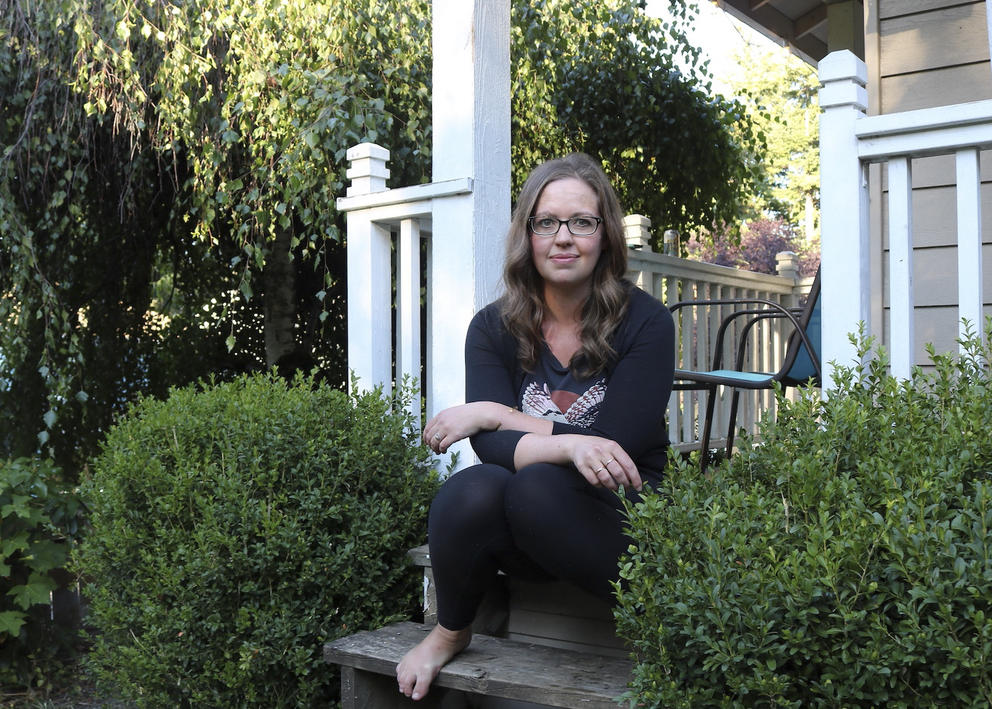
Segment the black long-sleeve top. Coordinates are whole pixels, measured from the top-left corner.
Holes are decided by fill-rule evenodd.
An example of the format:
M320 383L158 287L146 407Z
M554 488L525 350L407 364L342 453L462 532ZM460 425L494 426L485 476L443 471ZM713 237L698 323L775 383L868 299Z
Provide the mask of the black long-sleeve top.
M604 372L597 375L598 380L605 378L606 388L595 420L588 428L555 420L552 434L578 434L599 436L616 441L631 457L641 473L660 473L666 466L669 443L665 419L674 376L674 324L670 313L659 300L628 284L629 306L611 341L616 356ZM503 327L498 300L479 311L470 324L466 340L466 402L493 401L517 408L522 404L525 381L528 377L517 357L517 342ZM509 430L480 432L471 438L472 447L481 460L514 470L513 459L516 445L525 432Z

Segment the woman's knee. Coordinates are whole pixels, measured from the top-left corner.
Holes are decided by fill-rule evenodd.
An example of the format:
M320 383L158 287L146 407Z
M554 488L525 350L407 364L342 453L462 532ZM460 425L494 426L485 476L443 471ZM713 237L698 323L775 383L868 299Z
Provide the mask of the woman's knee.
M507 498L516 498L553 499L565 490L578 491L582 486L587 484L578 472L573 467L547 463L536 463L524 467L518 470L507 483Z
M511 527L533 529L557 518L560 512L560 504L563 498L575 490L581 482L577 472L567 467L545 463L538 463L519 469L507 483L505 494L505 512Z
M500 517L504 514L504 497L507 484L513 473L497 465L481 464L461 471L449 477L444 483L433 500L430 511L430 528L435 529L441 527L451 530L470 525L475 526Z

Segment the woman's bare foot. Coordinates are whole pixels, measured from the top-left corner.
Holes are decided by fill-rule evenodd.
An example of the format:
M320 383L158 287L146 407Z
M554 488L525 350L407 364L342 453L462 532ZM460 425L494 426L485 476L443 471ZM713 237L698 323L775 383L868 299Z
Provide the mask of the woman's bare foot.
M449 630L437 624L425 639L407 653L397 666L396 672L400 692L417 701L426 695L430 685L442 667L470 644L472 634L471 627L456 631Z

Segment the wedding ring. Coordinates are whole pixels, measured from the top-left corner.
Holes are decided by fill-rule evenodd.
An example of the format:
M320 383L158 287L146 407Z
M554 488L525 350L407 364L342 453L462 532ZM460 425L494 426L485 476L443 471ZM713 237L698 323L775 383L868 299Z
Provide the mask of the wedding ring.
M433 437L434 440L440 440L442 439L442 435L440 433L436 433Z
M605 466L602 466L594 471L594 474L598 474L601 471L605 469Z
M615 462L615 459L612 458L602 464L605 466L603 467L607 467L610 463Z

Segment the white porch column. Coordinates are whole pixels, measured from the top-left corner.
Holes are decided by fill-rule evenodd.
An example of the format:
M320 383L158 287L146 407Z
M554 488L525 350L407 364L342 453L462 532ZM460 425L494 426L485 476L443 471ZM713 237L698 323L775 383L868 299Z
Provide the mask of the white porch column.
M390 279L391 263L389 230L371 220L367 212L349 212L347 218L348 239L347 250L348 288L348 368L357 376L360 387L368 388L382 382L387 394L392 380L391 360L392 356ZM352 164L346 174L353 184L346 190L349 197L385 191L389 171L386 166L390 151L371 143L363 143L349 149L346 157Z
M503 260L505 235L509 224L510 200L510 0L433 0L433 182L468 177L473 179L472 193L435 201L428 267L428 305L427 416L464 401L464 339L469 322L476 311L495 298ZM455 446L460 455L458 468L471 463L474 457L466 440Z
M833 364L851 365L856 357L856 351L849 341L848 334L857 331L859 322L864 322L871 333L870 300L869 244L866 173L859 160L855 128L856 122L865 115L867 101L865 64L849 51L832 52L819 63L821 119L820 125L821 181L821 269L823 382L825 391L832 387Z

